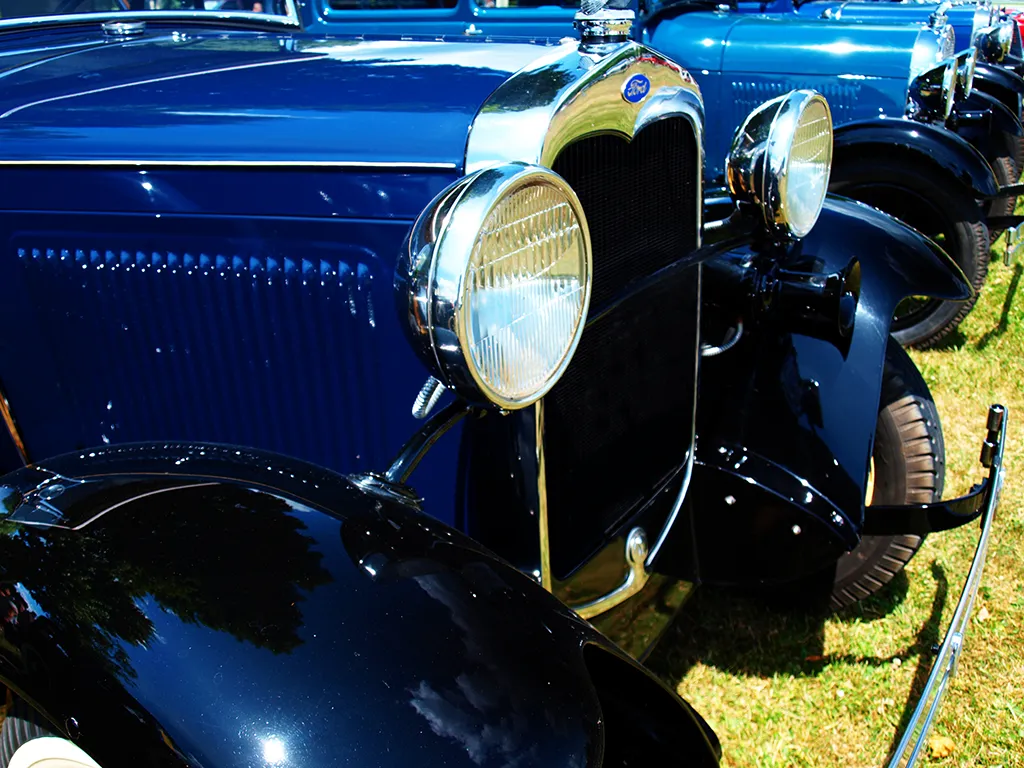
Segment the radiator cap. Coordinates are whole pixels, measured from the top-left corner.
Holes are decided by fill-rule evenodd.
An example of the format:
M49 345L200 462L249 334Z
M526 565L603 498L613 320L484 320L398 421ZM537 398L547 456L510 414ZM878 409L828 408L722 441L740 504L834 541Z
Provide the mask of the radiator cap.
M580 31L582 44L609 43L628 41L635 14L631 9L613 7L624 0L582 0L580 11L574 16L574 26Z

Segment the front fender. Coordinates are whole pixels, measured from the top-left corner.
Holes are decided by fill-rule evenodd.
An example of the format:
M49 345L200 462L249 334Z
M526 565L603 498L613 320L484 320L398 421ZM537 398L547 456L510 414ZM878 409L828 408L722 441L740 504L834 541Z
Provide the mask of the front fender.
M699 572L694 575L705 581L722 583L758 580L788 580L826 565L856 543L863 520L863 499L878 410L884 357L893 313L899 301L912 294L951 299L966 299L972 292L962 273L941 249L919 233L875 209L853 201L830 196L815 227L805 240L773 249L741 248L706 264L706 306L710 315L745 317L742 339L730 350L702 361L696 461L689 494ZM737 265L778 264L792 271L827 273L849 269L854 258L860 261L860 289L851 335L839 341L812 335L771 308L758 317L741 306L749 306L749 295L738 295Z
M836 163L847 161L856 163L856 158L865 153L872 156L889 155L901 157L932 166L952 182L958 184L979 199L991 199L999 193L999 187L993 171L984 156L966 140L945 128L901 119L872 119L845 124L835 129L834 146L834 158Z
M1004 68L981 62L977 62L974 78L974 89L995 97L1013 113L1019 117L1024 99L1024 79L1019 75Z
M41 714L40 719L54 735L69 737L103 766L259 765L284 761L313 768L343 764L410 764L435 766L594 765L615 746L604 724L608 687L640 685L663 720L661 735L678 730L689 735L673 746L708 766L718 761L693 712L540 587L463 536L392 498L368 495L339 475L269 453L201 444L127 445L49 460L3 478L0 532L0 587L9 606L1 627L0 680Z
M1019 139L1024 133L1019 117L1011 111L995 97L975 89L970 96L957 104L951 125L958 135L976 148L991 162L1002 156L1007 156L1017 161Z

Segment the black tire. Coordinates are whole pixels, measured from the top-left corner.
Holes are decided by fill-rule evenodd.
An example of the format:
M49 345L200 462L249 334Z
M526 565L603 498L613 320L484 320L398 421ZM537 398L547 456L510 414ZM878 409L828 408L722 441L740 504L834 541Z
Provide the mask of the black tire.
M941 497L945 470L944 443L940 421L930 392L914 363L891 337L887 349L873 456L874 492L868 503L894 505L931 502ZM899 572L920 548L924 537L915 535L865 536L857 547L842 556L836 564L830 604L833 609L843 608L878 592Z
M1000 156L990 163L998 183L1000 187L1017 183L1018 177L1017 168L1012 158L1008 156ZM989 204L988 217L1009 216L1013 214L1016 205L1017 197L998 197ZM990 243L994 243L1006 228L989 228Z
M912 298L900 303L893 322L892 334L902 345L923 348L933 346L954 330L974 306L988 271L990 238L985 222L985 212L979 202L969 197L968 192L929 168L897 158L883 156L838 162L832 169L830 191L867 203L907 223L939 243L961 268L976 291L975 298L962 302L923 298Z

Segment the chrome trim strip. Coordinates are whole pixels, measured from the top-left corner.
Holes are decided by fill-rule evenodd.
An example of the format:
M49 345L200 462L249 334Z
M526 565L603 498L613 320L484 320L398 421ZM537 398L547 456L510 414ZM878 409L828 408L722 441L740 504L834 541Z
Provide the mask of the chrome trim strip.
M297 28L301 26L297 10L292 0L286 0L287 11L285 16L244 11L172 11L164 10L142 11L119 11L96 13L82 13L45 16L21 17L0 20L0 31L30 27L110 21L146 20L195 21L214 23L221 21L251 21Z
M0 387L0 415L2 417L9 434L23 464L27 466L30 462L24 440L18 427L10 407L10 404L5 392Z
M0 166L43 167L85 166L96 167L169 167L231 167L254 168L266 167L273 168L374 168L420 170L457 170L457 164L444 162L326 161L293 160L267 161L213 160L111 159L68 159L64 160L56 159L41 160L33 159L16 160L0 159Z
M5 119L21 111L35 107L60 101L139 86L151 85L209 75L274 66L303 63L322 58L328 58L327 54L319 54L306 57L257 62L193 71L136 81L125 82L103 87L70 93L26 103L12 108L0 115L0 119Z
M625 559L628 566L627 577L621 585L608 594L583 604L571 606L581 618L590 619L618 605L642 590L649 580L651 575L645 567L648 549L646 535L643 528L635 527L628 534L625 546Z
M536 461L537 473L537 490L540 566L541 586L549 592L553 592L553 582L551 570L547 495L546 490L546 470L544 440L544 399L542 398L534 404Z
M560 46L510 77L491 95L478 112L471 126L466 151L465 173L469 174L491 165L518 161L550 167L565 146L588 135L607 132L617 133L630 139L649 123L670 116L684 116L693 124L703 164L704 108L699 88L687 71L645 46L632 42L613 47L607 55L583 52L572 42ZM651 81L650 96L635 104L626 101L619 95L622 84L635 74L644 74Z
M995 512L1004 478L1003 455L1006 442L1008 416L1003 406L992 406L990 410L990 427L993 418L1000 419L998 448L992 460L988 481L991 485L976 551L963 589L948 630L938 652L921 696L887 768L911 768L916 762L925 743L942 699L947 691L949 680L955 675L963 641L983 572ZM991 442L992 431L986 445Z
M699 383L699 375L700 367L703 356L701 350L701 302L698 300L697 311L694 376L694 393L691 423L691 437L687 460L680 488L670 513L654 545L650 550L645 562L646 567L652 566L661 548L675 524L684 504L692 477L695 460L696 426L698 402L697 394ZM698 296L702 296L702 287L703 267L698 265ZM700 243L700 234L698 234L698 243Z
M465 169L467 175L493 165L511 162L527 162L550 168L561 151L573 142L593 134L613 132L631 139L645 126L668 117L682 117L691 122L699 155L696 168L704 167L704 109L699 87L687 71L647 47L632 41L588 50L571 40L513 75L495 91L474 118L467 143ZM648 553L645 539L642 554L634 558L637 528L630 532L626 544L626 581L607 595L573 608L586 619L613 608L640 590L650 576L647 571L679 516L692 474L695 454L696 389L695 385L690 445L680 491L652 550ZM542 587L553 590L544 455L543 399L535 404L535 436L538 467L537 478L540 573ZM622 99L621 86L636 73L646 75L651 85L648 97L635 104ZM700 248L702 226L703 180L698 173L695 214ZM699 367L700 350L698 329L697 363Z

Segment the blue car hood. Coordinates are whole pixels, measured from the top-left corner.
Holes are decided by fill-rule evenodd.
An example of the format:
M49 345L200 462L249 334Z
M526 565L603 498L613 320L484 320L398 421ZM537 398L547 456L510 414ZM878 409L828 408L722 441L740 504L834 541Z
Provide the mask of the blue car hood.
M137 160L177 162L204 161L426 163L462 167L469 125L483 102L512 73L554 49L544 45L404 39L318 38L301 35L177 31L167 28L129 42L104 40L94 33L65 35L46 46L18 47L19 40L0 40L0 160Z
M841 76L853 74L863 77L907 79L913 47L921 30L910 26L828 23L791 17L777 17L698 12L685 14L661 23L652 36L653 45L684 66L696 71L745 72L772 74L814 73L819 76Z
M922 3L880 2L876 0L868 2L826 2L816 0L799 6L798 12L802 15L808 15L818 17L828 11L831 18L846 21L854 21L878 23L927 23L930 16L939 8L939 3ZM946 21L955 29L957 49L962 49L970 45L970 35L974 20L975 4L956 5L945 10Z

